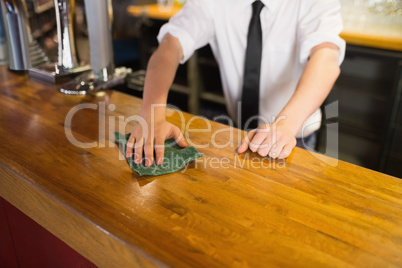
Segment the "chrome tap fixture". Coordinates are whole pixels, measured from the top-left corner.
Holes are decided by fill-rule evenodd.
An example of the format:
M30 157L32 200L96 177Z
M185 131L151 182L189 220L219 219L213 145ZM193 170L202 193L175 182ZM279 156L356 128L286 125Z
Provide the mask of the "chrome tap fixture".
M9 69L18 71L27 70L31 67L31 63L29 51L29 47L32 40L27 14L27 9L26 5L25 0L2 0L2 9L6 32L8 45L8 53Z
M86 65L82 66L77 56L75 37L74 28L75 0L53 0L55 9L58 47L58 55L57 62L49 62L39 66L33 66L35 67L28 70L31 77L41 80L53 83L56 83L68 80L80 73L85 72L90 70L90 66Z
M77 58L74 35L73 24L74 15L75 7L75 0L54 0L55 11L56 15L57 29L58 51L58 62L57 67L59 72L68 71L66 70L72 69L79 66L79 62Z
M112 41L112 7L109 0L85 0L85 6L89 37L90 55L90 61L92 70L100 81L106 81L113 75L114 71L113 46Z
M75 79L63 85L60 89L60 91L66 94L72 94L76 95L81 94L85 94L110 87L124 82L127 74L131 73L131 70L124 67L116 68L115 70L113 56L112 31L111 27L112 23L112 8L110 0L85 0L85 6L89 37L90 56L90 60L92 72L86 73L81 75Z

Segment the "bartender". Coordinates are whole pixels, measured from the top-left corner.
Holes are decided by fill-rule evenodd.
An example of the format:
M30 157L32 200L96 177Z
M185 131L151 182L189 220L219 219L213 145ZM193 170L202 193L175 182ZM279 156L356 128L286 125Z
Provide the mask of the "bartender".
M165 115L168 92L179 64L184 64L197 49L209 43L219 66L228 113L240 128L249 131L236 151L242 153L249 149L264 157L281 158L288 157L296 145L307 148L314 146L316 133L321 124L321 116L320 107L328 95L340 72L340 65L344 59L345 43L339 36L343 26L338 0L204 0L189 0L182 9L161 28L158 36L159 46L149 60L145 81L141 115L148 126L148 130L139 125L133 128L128 142L127 157L134 155L134 160L138 165L145 156L145 166L151 166L154 160L158 164L162 164L164 155L164 140L174 137L180 146L185 147L186 143L179 128L166 121ZM151 118L153 103L158 105Z

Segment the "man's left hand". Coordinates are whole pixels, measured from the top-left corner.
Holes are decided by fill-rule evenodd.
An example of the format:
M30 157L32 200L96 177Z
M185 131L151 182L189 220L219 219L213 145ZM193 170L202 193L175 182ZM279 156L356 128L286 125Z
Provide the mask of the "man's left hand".
M296 144L296 139L290 127L283 121L281 121L271 124L264 124L253 130L248 133L243 139L240 146L238 147L237 152L241 153L245 152L249 147L252 152L257 152L260 156L264 157L268 155L269 157L283 159L288 157L292 151Z

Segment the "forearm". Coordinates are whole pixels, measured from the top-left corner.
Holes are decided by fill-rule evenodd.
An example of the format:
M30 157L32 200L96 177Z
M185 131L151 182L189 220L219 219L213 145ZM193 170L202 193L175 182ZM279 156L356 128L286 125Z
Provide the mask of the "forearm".
M153 54L148 64L144 87L143 100L141 112L141 117L148 123L156 127L151 129L143 124L137 124L132 130L127 144L126 157L132 157L134 151L134 163L141 164L145 155L145 165L149 167L153 164L155 152L156 160L158 165L163 163L164 155L164 143L166 139L174 138L181 147L187 147L180 129L165 120L166 102L169 89L172 83L181 58L183 57L182 49L178 39L168 34L163 39L158 48ZM154 104L159 104L158 108L153 107Z
M144 87L143 100L141 115L144 117L148 117L150 115L153 104L166 104L169 90L173 82L180 60L182 57L182 50L179 41L174 37L168 34L162 41L158 48L151 57L148 64L147 69ZM154 111L163 117L165 113L165 108L160 107Z
M294 135L299 131L306 119L320 107L328 95L340 73L340 69L338 65L338 59L339 51L333 44L322 44L312 49L309 60L299 81L298 85L294 94L287 104L280 113L277 120L285 122L290 128Z

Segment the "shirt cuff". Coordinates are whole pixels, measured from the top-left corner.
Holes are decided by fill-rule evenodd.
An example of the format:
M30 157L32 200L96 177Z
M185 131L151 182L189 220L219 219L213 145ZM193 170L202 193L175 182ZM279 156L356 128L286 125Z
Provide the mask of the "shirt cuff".
M296 135L296 138L304 138L309 136L316 131L320 129L321 125L322 115L321 110L319 107L304 123L302 127L298 132Z
M312 48L322 43L329 42L327 43L332 43L338 47L339 49L338 66L339 64L340 66L343 61L345 55L345 51L346 45L345 41L338 36L336 36L328 34L324 34L320 33L321 34L313 35L309 36L304 42L303 40L300 50L300 59L299 57L300 63L304 66L307 62Z
M183 64L191 57L194 52L194 47L195 43L191 36L185 31L182 29L176 26L169 23L165 24L161 28L157 37L158 42L161 43L161 42L165 35L169 33L171 35L177 38L179 41L181 45L183 54L183 58L181 59L180 63Z

